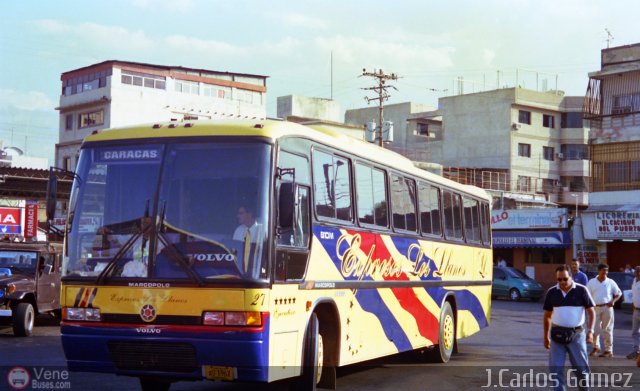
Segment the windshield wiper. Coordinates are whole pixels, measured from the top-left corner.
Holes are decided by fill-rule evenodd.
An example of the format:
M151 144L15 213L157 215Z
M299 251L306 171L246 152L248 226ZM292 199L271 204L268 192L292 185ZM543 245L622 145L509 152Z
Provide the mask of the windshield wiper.
M201 286L204 285L203 281L199 275L194 271L189 263L188 258L179 252L171 242L167 239L162 231L164 224L166 209L166 201L163 202L158 221L158 228L156 230L159 239L167 250L171 259L177 260L182 268L186 271L190 278ZM155 254L154 261L157 260L157 254Z

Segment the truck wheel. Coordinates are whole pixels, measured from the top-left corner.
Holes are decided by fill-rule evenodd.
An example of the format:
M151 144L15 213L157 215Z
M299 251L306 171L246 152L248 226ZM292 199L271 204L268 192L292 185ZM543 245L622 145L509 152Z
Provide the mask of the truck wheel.
M35 312L33 307L31 303L26 302L22 302L17 305L14 312L13 317L13 331L15 336L22 337L26 337L31 335L33 330L34 323L35 317Z

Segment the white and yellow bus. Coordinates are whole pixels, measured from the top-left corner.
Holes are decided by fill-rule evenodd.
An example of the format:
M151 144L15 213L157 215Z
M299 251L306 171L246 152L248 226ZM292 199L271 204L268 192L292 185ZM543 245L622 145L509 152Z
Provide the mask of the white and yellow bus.
M209 379L231 381L264 382L293 379L296 389L335 388L337 367L410 350L428 350L437 361L448 362L459 338L473 334L489 324L492 263L489 196L479 188L459 184L414 167L410 161L390 151L321 128L315 129L283 121L251 121L173 122L102 131L87 138L82 146L69 206L61 298L63 308L62 341L69 369L139 377L143 389L168 389L173 381Z

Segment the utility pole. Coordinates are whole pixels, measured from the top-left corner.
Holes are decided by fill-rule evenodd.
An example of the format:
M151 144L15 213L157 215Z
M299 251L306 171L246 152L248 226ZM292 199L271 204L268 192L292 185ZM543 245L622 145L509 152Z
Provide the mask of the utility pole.
M378 86L363 88L365 90L373 90L379 95L375 98L364 97L368 104L369 102L377 100L378 102L379 111L378 126L379 146L383 147L382 127L383 117L383 102L388 99L390 95L389 95L386 89L390 87L397 90L397 88L390 85L386 85L386 80L397 80L398 76L393 73L389 74L385 74L382 69L377 71L369 72L364 68L361 76L368 76L377 79Z

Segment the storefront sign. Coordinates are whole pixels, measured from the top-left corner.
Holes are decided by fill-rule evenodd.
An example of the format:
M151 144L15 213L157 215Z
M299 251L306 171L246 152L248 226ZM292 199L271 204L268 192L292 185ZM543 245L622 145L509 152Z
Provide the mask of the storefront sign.
M493 248L511 248L516 247L539 248L565 248L571 244L570 233L566 230L561 231L548 231L544 232L536 231L493 231Z
M615 239L636 239L640 238L640 211L604 211L602 212L596 212L595 217L596 229L598 238Z
M0 233L5 234L20 234L22 231L21 222L21 208L0 207Z
M576 244L576 259L582 263L589 264L599 264L598 248L597 246L591 245Z
M38 221L38 206L37 201L27 200L25 206L25 232L24 234L25 238L31 238L37 235Z
M564 208L550 208L548 209L520 209L494 210L492 213L492 229L560 229L567 228L567 218L566 220L567 210Z

